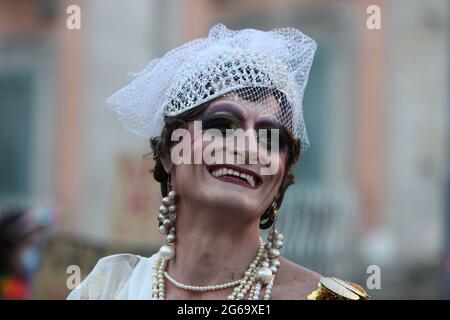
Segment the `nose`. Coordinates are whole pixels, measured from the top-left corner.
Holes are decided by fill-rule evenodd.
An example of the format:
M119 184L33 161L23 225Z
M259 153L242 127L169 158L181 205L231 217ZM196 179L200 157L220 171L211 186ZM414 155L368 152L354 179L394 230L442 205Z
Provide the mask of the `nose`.
M258 158L258 146L257 133L253 128L249 128L239 134L244 134L244 138L240 137L235 138L235 143L234 154L236 158L237 163L250 164L257 164Z

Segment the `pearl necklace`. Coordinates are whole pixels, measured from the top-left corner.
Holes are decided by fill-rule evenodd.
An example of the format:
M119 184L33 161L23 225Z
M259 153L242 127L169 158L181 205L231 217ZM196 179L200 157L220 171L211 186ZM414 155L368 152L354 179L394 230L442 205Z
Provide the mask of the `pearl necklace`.
M261 294L261 290L265 287L264 300L270 299L276 273L280 265L278 258L280 253L279 250L282 246L283 235L279 233L273 228L270 232L268 238L270 243L266 244L260 239L260 244L256 255L254 259L250 264L242 279L221 284L202 286L198 286L183 284L171 277L169 273L165 271L168 263L175 255L175 249L173 245L175 241L175 229L174 224L176 217L176 207L174 203L176 195L174 191L170 191L167 197L163 198L158 219L161 224L160 231L163 234L167 234L166 240L167 244L161 247L158 254L159 255L153 267L152 292L152 298L155 300L164 300L165 296L165 278L178 288L190 291L203 292L226 289L231 287L236 286L233 291L228 297L229 300L242 300L246 297L250 300L258 300Z
M222 284L203 286L196 286L183 284L179 282L173 278L167 273L169 272L164 272L164 274L165 278L169 280L172 284L181 289L187 290L190 291L200 291L198 292L207 291L211 291L224 289L229 288L235 286L239 284L241 280L238 280Z

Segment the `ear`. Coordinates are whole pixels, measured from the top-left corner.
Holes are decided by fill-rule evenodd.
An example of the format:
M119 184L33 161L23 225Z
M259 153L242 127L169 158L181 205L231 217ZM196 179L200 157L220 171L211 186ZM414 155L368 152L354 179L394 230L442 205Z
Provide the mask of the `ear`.
M174 165L170 157L170 153L168 153L161 158L161 162L163 166L165 171L169 174L170 174L173 169Z

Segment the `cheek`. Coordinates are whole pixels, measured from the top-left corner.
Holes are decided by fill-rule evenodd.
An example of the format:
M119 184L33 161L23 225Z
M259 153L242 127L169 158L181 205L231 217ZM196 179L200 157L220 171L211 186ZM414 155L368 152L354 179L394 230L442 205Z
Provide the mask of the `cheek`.
M287 153L285 152L280 152L278 158L277 157L278 163L278 169L277 171L270 179L272 183L271 184L278 190L282 183L285 175L286 169Z
M201 181L204 177L200 166L195 164L200 160L198 158L197 160L195 155L202 155L202 135L195 131L192 123L190 123L187 128L187 135L184 136L183 139L189 139L190 149L189 147L190 156L190 160L188 163L184 162L175 166L176 184L177 190L181 193L186 195L191 193L192 189L193 181Z
M176 190L180 197L185 198L191 198L198 189L192 188L193 184L193 180L194 181L198 182L198 186L202 186L203 178L200 174L198 170L200 166L189 164L181 164L176 166L175 167L175 177L174 186Z
M202 163L203 152L205 144L205 142L203 142L203 134L201 130L199 131L194 130L194 126L191 122L188 127L188 132L190 140L191 148L190 147L191 153L191 157L192 163L198 164Z
M279 174L282 176L284 176L286 167L287 159L287 152L281 152L279 155L279 161L280 165Z

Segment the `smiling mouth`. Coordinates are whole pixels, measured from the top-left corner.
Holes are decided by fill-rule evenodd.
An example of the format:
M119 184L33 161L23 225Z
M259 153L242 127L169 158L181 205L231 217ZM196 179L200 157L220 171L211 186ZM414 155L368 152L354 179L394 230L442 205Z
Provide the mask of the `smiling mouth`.
M211 175L219 180L232 183L239 184L245 186L249 188L256 189L262 182L262 178L257 174L252 171L233 165L212 165L207 167L207 168Z

